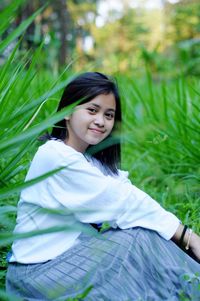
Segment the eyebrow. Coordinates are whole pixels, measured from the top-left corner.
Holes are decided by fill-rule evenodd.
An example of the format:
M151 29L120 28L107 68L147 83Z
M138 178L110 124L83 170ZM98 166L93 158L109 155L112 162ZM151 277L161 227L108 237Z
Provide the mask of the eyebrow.
M92 105L98 108L101 108L100 105L99 105L95 103L89 103ZM111 108L108 108L107 111L111 111L115 112L115 110Z

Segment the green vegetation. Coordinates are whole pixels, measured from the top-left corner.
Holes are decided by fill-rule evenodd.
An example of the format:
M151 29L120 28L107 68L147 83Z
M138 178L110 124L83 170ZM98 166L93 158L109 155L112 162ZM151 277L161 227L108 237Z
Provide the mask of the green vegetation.
M127 132L128 140L124 145L123 160L124 167L130 171L131 179L139 186L146 191L156 199L164 206L179 216L183 222L192 226L196 231L200 232L199 214L199 206L200 198L198 186L200 178L199 169L200 165L199 152L199 109L198 105L199 99L199 82L195 78L188 80L180 78L171 82L165 82L163 81L158 84L154 84L148 74L143 83L133 78L129 79L120 78L120 83L124 88L123 95L125 132Z
M144 43L131 44L131 37L128 33L128 29L131 24L132 14L126 21L126 27L124 27L125 17L106 24L104 30L94 27L90 28L99 46L96 59L93 52L90 57L97 60L92 65L88 56L80 59L82 71L97 69L111 73L117 78L122 96L123 115L122 150L122 169L129 170L131 179L134 184L147 192L167 209L173 212L185 223L192 227L196 232L200 233L200 214L199 210L200 198L199 190L200 172L200 162L199 151L200 147L199 106L200 91L199 70L196 64L199 60L199 44L191 40L188 32L186 44L179 44L179 48L175 42L182 42L181 38L185 33L181 26L181 21L188 12L187 4L183 10L177 8L171 23L178 21L179 35L174 29L170 44L177 49L169 59L165 57L169 47L159 52L159 48L147 48ZM45 57L47 50L45 45L38 46L34 51L22 49L24 38L16 42L16 38L21 36L35 17L41 10L21 23L20 27L6 33L9 25L15 17L17 11L24 1L15 0L0 13L1 20L5 20L0 26L0 32L3 36L6 31L5 39L0 41L1 66L0 71L0 132L1 136L0 151L0 250L1 254L0 271L0 300L7 300L4 291L4 280L6 268L6 254L14 237L12 233L15 222L17 203L20 191L23 187L23 181L32 157L40 143L37 138L54 124L58 120L71 111L68 109L58 114L55 111L62 90L72 75L78 70L79 59L58 73L56 68L49 68L49 58ZM124 48L115 43L113 53L108 42L101 66L98 61L103 52L99 40L106 42L111 39L116 28L116 24L120 30L124 29ZM148 35L142 26L136 22L133 29L135 36ZM138 68L131 61L133 51L137 48ZM193 39L198 30L194 19ZM80 10L73 18L77 21L79 14L84 10ZM12 48L8 55L5 51L11 44ZM192 26L188 18L185 27ZM174 63L178 61L178 68L174 68ZM71 4L71 12L76 7Z

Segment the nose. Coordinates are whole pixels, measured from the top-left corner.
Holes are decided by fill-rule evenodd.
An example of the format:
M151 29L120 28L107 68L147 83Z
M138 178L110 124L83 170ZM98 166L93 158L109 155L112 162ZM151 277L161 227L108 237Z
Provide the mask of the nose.
M101 114L97 114L95 117L94 124L100 127L103 127L104 125L104 116Z

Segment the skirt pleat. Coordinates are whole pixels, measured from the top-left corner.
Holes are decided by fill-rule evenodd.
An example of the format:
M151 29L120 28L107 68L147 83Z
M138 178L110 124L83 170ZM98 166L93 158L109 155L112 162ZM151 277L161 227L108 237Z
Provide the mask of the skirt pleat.
M79 243L61 255L54 259L41 264L28 264L10 263L8 267L6 282L6 288L8 293L20 297L23 301L42 300L70 300L78 295L78 300L95 301L173 301L187 300L200 301L200 265L186 254L171 241L167 241L153 231L141 228L126 229L128 230L113 229L94 237L82 233L79 238Z

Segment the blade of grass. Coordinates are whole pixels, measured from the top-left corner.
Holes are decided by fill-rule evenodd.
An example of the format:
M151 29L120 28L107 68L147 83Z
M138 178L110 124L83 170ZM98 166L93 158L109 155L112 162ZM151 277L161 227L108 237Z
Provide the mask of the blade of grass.
M32 15L21 23L15 30L0 43L0 54L2 53L11 42L21 35L23 31L25 31L27 27L31 24L36 17L37 16L43 11L46 6L46 5L39 9Z

